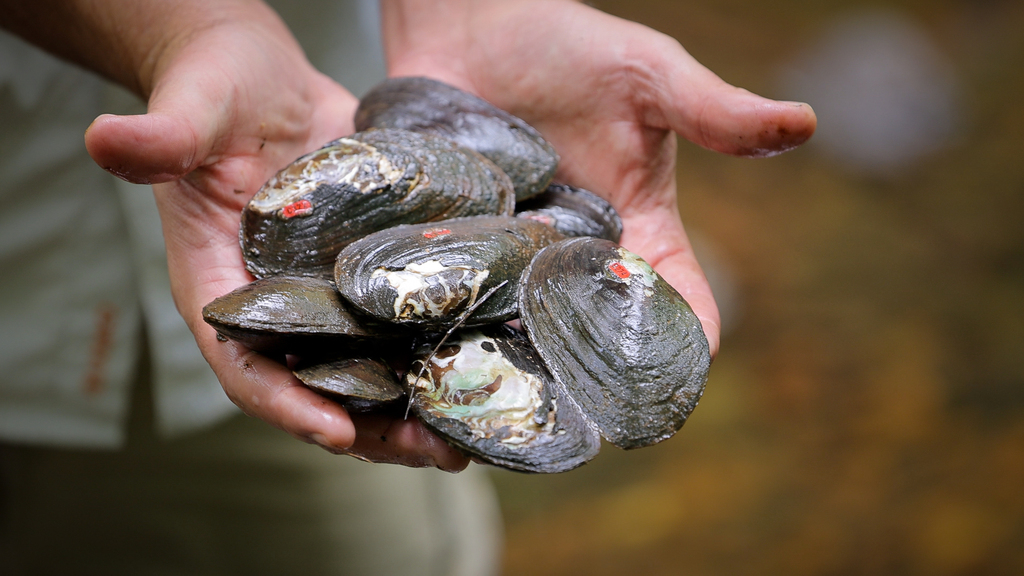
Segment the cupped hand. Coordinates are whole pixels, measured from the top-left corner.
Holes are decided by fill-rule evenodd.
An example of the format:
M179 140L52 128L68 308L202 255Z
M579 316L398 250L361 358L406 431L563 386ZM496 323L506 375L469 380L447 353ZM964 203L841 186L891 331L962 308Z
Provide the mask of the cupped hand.
M719 315L709 286L694 255L679 217L675 176L676 133L703 147L734 155L760 157L780 153L800 145L814 133L815 115L807 104L771 101L726 83L693 59L675 40L643 26L614 17L578 3L559 0L430 3L417 0L384 2L385 34L390 76L426 75L457 85L519 116L541 131L555 146L562 158L557 179L592 190L610 200L624 219L623 245L648 261L685 297L701 320L713 355L718 351L720 331Z
M238 241L240 213L246 202L269 176L299 156L353 130L352 117L357 102L349 92L312 68L289 31L273 12L259 4L247 3L244 14L192 29L161 44L161 51L153 56L152 82L147 115L98 117L86 134L87 149L98 164L124 179L138 183L152 183L162 221L173 293L178 307L230 399L243 410L299 438L338 453L347 453L366 459L455 470L464 468L469 460L430 433L417 421L377 417L351 418L343 408L304 387L285 366L236 343L218 341L215 331L203 322L200 311L209 301L253 280L244 267Z

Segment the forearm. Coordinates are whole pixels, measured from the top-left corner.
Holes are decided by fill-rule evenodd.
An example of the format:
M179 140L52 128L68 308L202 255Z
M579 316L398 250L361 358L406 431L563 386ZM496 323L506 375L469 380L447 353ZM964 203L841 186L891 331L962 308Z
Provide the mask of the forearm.
M148 97L156 80L175 52L195 34L226 23L237 24L249 22L268 25L290 37L274 12L257 0L31 0L0 0L0 26L49 52L100 74L130 89L143 97Z

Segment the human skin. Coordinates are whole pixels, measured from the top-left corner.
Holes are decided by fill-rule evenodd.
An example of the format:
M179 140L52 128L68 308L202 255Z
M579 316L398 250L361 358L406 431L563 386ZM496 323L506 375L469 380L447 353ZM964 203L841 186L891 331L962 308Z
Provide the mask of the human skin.
M719 348L720 321L710 288L695 258L679 217L675 177L676 133L703 147L738 156L761 157L782 153L804 143L815 131L816 119L808 104L772 101L727 84L692 58L674 39L638 24L619 19L578 3L559 0L383 0L382 5L390 76L426 75L457 85L528 121L553 143L562 157L556 179L589 189L607 198L624 218L622 245L643 257L685 297L701 320L713 357Z
M249 281L237 239L241 209L265 180L288 162L334 138L351 133L356 100L349 92L312 68L289 31L272 10L256 0L41 0L32 3L4 0L0 24L52 52L91 69L135 91L149 103L145 116L99 116L86 133L86 148L99 165L127 181L152 184L162 221L174 300L228 396L243 410L305 441L367 459L456 471L469 461L414 420L353 415L301 385L284 365L233 342L221 342L200 315L204 304ZM730 86L693 60L675 41L649 29L567 0L441 1L386 0L381 3L390 75L427 75L460 86L527 120L551 140L562 156L558 179L602 193L621 212L625 225L622 243L652 264L687 299L702 322L713 354L719 345L718 311L679 219L674 168L676 133L708 148L736 155L765 156L795 147L812 135L816 119L807 105L770 101Z

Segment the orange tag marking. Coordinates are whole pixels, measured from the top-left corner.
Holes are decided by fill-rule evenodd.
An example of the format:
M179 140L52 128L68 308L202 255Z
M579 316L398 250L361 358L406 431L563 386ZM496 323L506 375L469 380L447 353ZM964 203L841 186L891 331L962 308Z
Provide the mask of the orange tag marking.
M422 234L424 238L431 239L435 238L439 236L446 235L451 233L451 229L436 229L432 230L428 230Z
M630 278L631 273L619 262L612 262L608 267L615 275L622 279Z
M284 207L282 211L284 218L289 219L298 216L307 216L313 213L313 208L311 202L307 199L303 199L295 202Z
M526 216L527 219L533 220L550 226L554 226L554 219L550 216L539 214L533 214L535 215Z

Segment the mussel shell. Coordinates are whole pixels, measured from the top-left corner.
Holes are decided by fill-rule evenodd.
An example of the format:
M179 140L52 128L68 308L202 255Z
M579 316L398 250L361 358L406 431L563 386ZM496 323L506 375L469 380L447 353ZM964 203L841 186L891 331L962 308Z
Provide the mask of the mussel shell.
M372 127L397 128L432 133L451 139L468 148L475 150L491 160L509 175L515 187L517 201L539 194L544 190L554 175L559 161L557 152L535 129L522 120L469 93L444 83L424 77L400 77L386 80L374 88L362 98L355 116L356 130L364 130Z
M590 236L618 242L622 234L623 224L620 216L610 203L588 190L564 184L550 184L543 194L521 203L517 203L516 216L535 220L551 225L564 235L568 237Z
M577 405L548 374L532 346L522 333L507 326L499 324L481 328L460 331L431 358L421 378L417 379L429 353L426 348L407 373L405 383L416 390L412 393L412 410L426 425L451 444L488 463L523 472L556 473L576 468L595 457L600 448L600 437L595 428L585 419Z
M400 130L371 130L333 141L322 148L301 157L268 181L243 210L240 240L247 269L258 277L279 273L310 275L329 275L337 254L344 245L367 234L396 224L424 222L481 214L510 214L514 207L514 193L508 177L490 161L441 137Z
M315 354L339 346L351 346L361 343L388 340L409 340L409 333L398 326L377 322L353 312L350 305L342 299L331 281L323 278L272 276L250 283L214 300L202 309L204 320L224 336L235 340L252 349L264 352Z
M303 384L331 398L350 411L359 412L374 411L378 412L397 407L405 396L405 392L396 374L385 361L376 358L354 357L342 357L297 369L293 373Z
M508 281L473 312L466 324L473 325L504 321L514 317L518 309L517 286L522 271L541 248L562 238L554 229L538 222L507 216L483 216L449 220L439 223L398 226L369 235L349 245L338 255L334 278L341 294L359 310L380 320L427 327L450 325L490 289Z
M592 238L571 238L541 250L524 273L520 297L520 318L529 336L554 378L565 386L608 441L624 449L650 445L672 436L683 424L703 393L710 361L709 349L700 322L684 299L641 258L611 242Z

